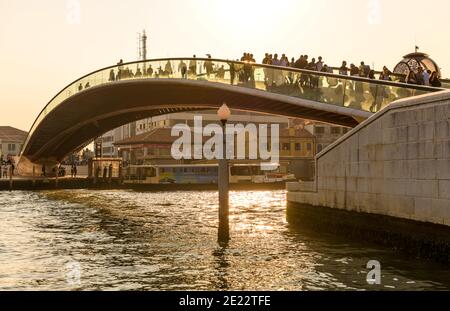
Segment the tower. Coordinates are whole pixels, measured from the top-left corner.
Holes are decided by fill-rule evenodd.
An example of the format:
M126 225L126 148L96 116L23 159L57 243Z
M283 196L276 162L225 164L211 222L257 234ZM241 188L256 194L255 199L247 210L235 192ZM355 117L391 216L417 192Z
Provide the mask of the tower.
M143 30L143 35L142 33L141 39L142 55L142 60L146 60L147 58L147 37L146 32L147 31Z
M138 55L138 60L146 60L147 58L147 37L146 32L144 29L143 32L138 34L137 51L138 49L137 57Z

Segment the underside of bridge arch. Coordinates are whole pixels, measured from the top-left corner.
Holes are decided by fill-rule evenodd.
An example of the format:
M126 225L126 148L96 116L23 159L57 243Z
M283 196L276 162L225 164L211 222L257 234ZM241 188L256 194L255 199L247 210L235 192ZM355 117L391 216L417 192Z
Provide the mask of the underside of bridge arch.
M34 162L38 162L42 159L53 159L60 161L66 156L86 143L108 131L128 123L149 117L178 112L211 109L217 109L225 102L232 109L309 119L351 127L358 125L358 120L368 118L368 113L347 108L309 101L288 96L275 94L264 91L203 81L164 79L117 81L116 82L87 89L70 97L55 108L39 123L36 129L31 135L22 155Z

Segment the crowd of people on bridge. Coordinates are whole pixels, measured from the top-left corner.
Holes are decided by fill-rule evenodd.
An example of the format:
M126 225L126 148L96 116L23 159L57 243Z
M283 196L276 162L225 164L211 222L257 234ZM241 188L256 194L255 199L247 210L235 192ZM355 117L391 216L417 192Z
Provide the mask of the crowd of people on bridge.
M419 85L438 87L439 87L443 86L440 80L436 71L432 72L431 70L426 70L421 67L418 67L418 72L410 71L407 75L404 83Z
M376 74L375 70L370 68L365 62L361 62L359 67L352 63L349 67L347 61L343 61L341 67L337 68L334 68L325 64L322 57L320 55L317 59L313 58L310 61L308 55L301 55L297 60L294 58L289 59L286 54L282 54L280 58L278 54L273 54L265 53L265 56L261 64L285 67L289 67L293 68L319 72L332 73L336 70L339 75L351 76L372 79L376 79ZM404 82L410 84L429 86L437 87L441 87L441 83L437 71L425 70L421 67L418 67L417 72L410 71L402 81L400 78L400 82ZM379 80L388 81L393 81L392 77L393 74L385 65L379 75ZM311 87L314 87L316 83L315 81L309 81ZM306 81L300 81L301 85L305 85Z
M214 64L211 55L207 54L207 60L198 61L195 54L191 59L186 60L180 59L177 67L172 60L165 60L158 68L154 69L151 63L146 63L142 66L137 65L135 73L129 66L125 66L123 60L119 61L116 68L112 68L109 73L109 81L118 81L124 79L147 77L159 78L164 77L171 77L178 73L181 78L204 78L209 79L212 74L217 79L224 79L228 70L231 84L239 83L255 87L255 77L256 61L253 54L245 52L239 60L228 62L229 68L226 69L224 64ZM320 55L317 59L304 54L297 58L290 58L285 54L274 54L266 53L261 64L281 67L292 68L328 74L333 74L370 79L378 79L384 81L394 81L417 85L438 87L442 85L437 72L432 72L419 67L416 72L411 70L404 78L400 75L395 75L384 65L382 72L377 72L364 62L360 62L359 66L352 63L349 67L347 61L343 61L341 67L330 67ZM307 74L299 74L288 70L280 72L265 66L264 71L267 88L289 84L297 84L303 88L307 87L313 89L320 88L321 75ZM79 83L78 90L81 91L90 87L90 82Z

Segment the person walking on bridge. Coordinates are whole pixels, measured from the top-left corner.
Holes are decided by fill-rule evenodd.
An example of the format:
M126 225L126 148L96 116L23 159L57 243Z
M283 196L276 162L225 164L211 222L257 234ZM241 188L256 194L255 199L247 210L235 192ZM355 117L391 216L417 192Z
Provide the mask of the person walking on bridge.
M167 76L171 76L173 73L172 65L171 65L170 61L167 61L166 65L165 66L164 75Z
M430 85L434 87L440 87L438 88L442 87L442 84L440 80L436 71L432 72L432 73L430 77Z
M230 84L233 85L234 85L234 83L236 75L236 70L235 63L233 61L229 61L231 62L228 62L230 75ZM239 61L238 59L235 61Z
M110 72L109 77L109 81L112 82L116 80L115 73L114 69L111 69Z
M420 68L419 66L416 76L416 80L418 85L426 85L426 82L430 83L429 82L429 76L424 73L426 73L421 66ZM428 81L426 81L426 78L428 78Z
M186 63L182 60L181 60L178 66L178 71L180 72L183 79L187 79L187 67Z
M370 70L370 66L364 64L366 63L362 62L361 63L361 67L360 65L359 71L360 77L365 77L366 79L369 75L371 68Z
M350 69L347 66L347 62L345 61L343 61L341 67L339 69L339 74L342 75L348 76L348 73Z
M379 80L388 81L392 81L391 77L389 76L392 74L389 69L385 66L384 65L383 70L379 77Z
M147 67L146 75L151 78L152 77L154 72L152 67L150 64L148 68Z
M209 79L211 74L213 71L213 64L211 60L211 55L209 54L207 54L208 60L204 62L204 64L203 66L206 72L207 76L208 80Z
M189 65L190 75L195 76L197 75L197 64L196 55L193 55L193 59L191 61L190 59Z

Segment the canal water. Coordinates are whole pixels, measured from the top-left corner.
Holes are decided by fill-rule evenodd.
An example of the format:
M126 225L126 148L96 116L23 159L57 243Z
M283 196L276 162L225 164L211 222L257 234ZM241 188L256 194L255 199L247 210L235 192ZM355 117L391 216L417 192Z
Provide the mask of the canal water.
M289 226L285 216L285 192L231 192L231 222L232 241L228 247L222 248L216 244L217 210L217 192L177 192L143 193L127 191L78 191L17 192L0 192L0 290L387 290L450 290L450 271L446 266L406 257L363 241L351 240ZM367 262L377 260L381 263L382 285L367 284Z

